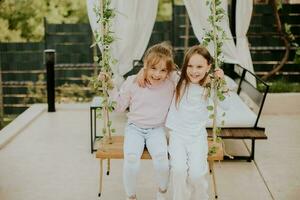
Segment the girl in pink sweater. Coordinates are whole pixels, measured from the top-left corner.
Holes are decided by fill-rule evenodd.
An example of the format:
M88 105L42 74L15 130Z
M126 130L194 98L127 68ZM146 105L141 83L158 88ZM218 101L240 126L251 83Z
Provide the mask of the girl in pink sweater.
M152 158L158 184L157 200L165 200L165 194L167 190L169 175L169 166L167 144L164 128L165 121L174 93L175 86L170 77L171 72L176 68L173 59L172 48L165 43L160 43L149 48L146 52L143 60L145 64L143 68L147 83L147 87L140 87L136 81L136 76L129 76L119 89L114 89L110 94L111 99L117 102L116 111L123 112L129 107L128 118L128 123L125 130L124 149L123 181L128 200L136 199L136 182L137 176L140 166L140 159L145 146L146 146Z

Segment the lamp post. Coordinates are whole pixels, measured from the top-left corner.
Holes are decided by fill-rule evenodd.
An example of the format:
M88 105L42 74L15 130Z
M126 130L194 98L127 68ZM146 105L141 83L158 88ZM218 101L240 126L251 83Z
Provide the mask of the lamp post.
M48 108L48 112L55 112L55 74L54 70L55 62L55 50L53 49L48 49L44 50L44 60L46 68L47 78L47 96Z

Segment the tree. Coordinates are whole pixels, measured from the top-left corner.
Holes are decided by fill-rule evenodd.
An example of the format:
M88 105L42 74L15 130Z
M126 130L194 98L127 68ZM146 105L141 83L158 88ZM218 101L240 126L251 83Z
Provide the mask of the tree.
M280 0L270 0L269 2L272 6L274 14L277 32L283 41L285 46L285 52L283 56L279 62L272 67L274 68L261 78L265 80L266 80L274 75L282 69L287 62L290 54L291 46L296 46L296 50L295 63L299 62L300 49L298 46L298 44L294 43L295 38L292 33L290 29L291 27L290 25L285 23L284 27L280 18L279 12L282 8L282 1Z
M42 0L44 1L36 0L0 0L0 29L1 27L0 40L1 42L5 42L34 41L38 41L42 40L44 33L43 19L45 16L50 23L74 23L87 22L86 6L85 1L79 0L66 0L62 1L58 0Z

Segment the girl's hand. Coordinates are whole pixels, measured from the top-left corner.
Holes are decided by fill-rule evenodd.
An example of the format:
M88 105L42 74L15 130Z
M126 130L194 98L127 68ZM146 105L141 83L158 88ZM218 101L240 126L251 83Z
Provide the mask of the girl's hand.
M104 72L100 72L97 79L102 82L102 84L104 83L103 82L107 83L103 85L105 85L107 86L104 86L102 85L102 89L105 87L110 90L114 88L114 84L115 85L113 81L109 75L108 73Z
M148 83L147 79L146 78L146 74L144 68L141 68L141 69L136 76L136 81L140 87L141 87L145 88Z
M215 77L220 79L224 79L224 72L221 68L217 68L216 70L215 68L214 75Z
M101 81L109 80L110 78L108 74L104 72L100 72L98 76L98 80Z

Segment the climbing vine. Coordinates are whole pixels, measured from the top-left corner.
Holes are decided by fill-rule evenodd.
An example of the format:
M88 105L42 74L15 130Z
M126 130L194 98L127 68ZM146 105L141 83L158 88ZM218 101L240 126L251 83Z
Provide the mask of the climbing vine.
M210 12L208 19L208 21L211 26L211 30L206 30L202 45L207 46L212 42L214 49L214 57L211 70L214 71L220 68L223 64L223 60L222 51L223 41L227 39L226 34L220 24L225 18L226 14L225 10L221 7L222 0L207 0L205 5L209 6ZM228 92L225 80L215 77L212 74L210 83L208 89L209 96L213 95L213 105L209 105L207 108L211 113L208 117L213 120L213 142L220 142L221 139L216 136L221 132L221 128L217 124L217 111L218 101L223 101L225 98L224 93ZM209 154L214 154L217 150L215 146L211 146L213 147L209 149ZM221 114L224 118L225 113ZM223 125L224 123L224 119L221 123Z
M271 0L270 3L272 6L274 14L277 32L282 40L284 44L285 48L285 52L280 61L273 66L272 70L270 70L267 74L262 77L263 81L268 79L280 71L284 66L287 62L289 58L291 48L294 47L295 49L295 54L294 61L297 65L298 64L300 63L300 49L299 45L295 42L295 37L292 32L291 29L291 25L286 23L283 24L279 13L281 9L282 11L282 1L280 0Z
M100 30L95 30L94 34L95 36L95 42L92 47L98 44L100 48L101 52L101 57L95 56L94 60L100 67L100 72L106 75L104 79L99 80L96 76L91 78L90 83L93 88L97 91L97 95L102 96L101 108L98 109L98 117L103 118L103 127L102 132L104 136L108 134L108 139L111 144L111 133L115 133L115 129L112 126L112 122L109 118L109 112L112 112L117 102L109 101L108 91L113 89L114 86L112 82L112 66L116 64L117 60L113 58L111 51L111 46L115 39L114 35L112 31L112 21L116 15L116 10L111 7L111 0L100 0L100 8L95 7L94 11L97 17L97 23L101 25Z

